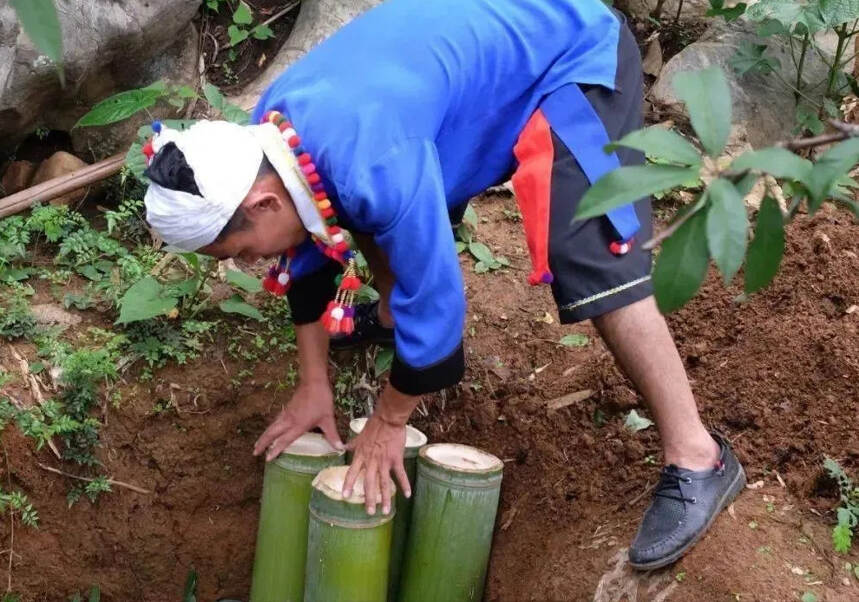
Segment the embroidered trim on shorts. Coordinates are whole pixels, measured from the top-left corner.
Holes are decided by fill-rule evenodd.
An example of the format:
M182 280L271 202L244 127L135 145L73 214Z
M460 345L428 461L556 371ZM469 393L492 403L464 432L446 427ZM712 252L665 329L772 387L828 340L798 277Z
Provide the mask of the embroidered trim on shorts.
M618 293L638 285L651 279L650 275L645 276L624 284L618 286L603 292L597 293L581 300L561 306L560 305L559 311L569 311Z

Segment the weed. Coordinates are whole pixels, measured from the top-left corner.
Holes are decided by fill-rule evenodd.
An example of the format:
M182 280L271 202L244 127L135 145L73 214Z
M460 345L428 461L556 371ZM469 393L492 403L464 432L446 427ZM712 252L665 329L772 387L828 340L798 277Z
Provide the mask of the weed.
M845 554L849 552L852 546L852 541L856 528L859 523L859 490L837 461L827 457L824 461L824 467L830 477L836 481L839 487L840 499L840 506L836 509L837 523L832 532L833 548L839 553Z
M32 528L38 528L39 519L38 514L29 500L26 495L19 491L15 491L7 493L0 490L0 512L10 511L14 515L15 513L19 514L21 523Z
M0 293L0 336L10 340L24 337L30 338L36 331L36 321L30 310L26 297L34 292L31 288L17 284L9 286L6 293Z

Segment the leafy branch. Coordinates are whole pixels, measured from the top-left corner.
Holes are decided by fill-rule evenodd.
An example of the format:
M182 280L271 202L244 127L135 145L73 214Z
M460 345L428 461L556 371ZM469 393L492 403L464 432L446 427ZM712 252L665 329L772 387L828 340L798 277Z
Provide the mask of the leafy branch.
M785 246L784 221L792 218L803 202L813 215L827 198L839 201L859 216L859 205L847 195L847 189L856 185L846 174L859 162L859 127L834 121L835 133L746 152L734 159L721 157L731 129L731 98L727 80L720 69L713 67L703 70L678 74L673 82L677 96L686 104L694 131L704 152L676 132L655 126L633 132L606 148L607 153L620 146L643 151L655 164L622 167L605 175L585 194L576 214L579 219L595 217L649 195L686 187L700 190L694 202L680 211L665 230L643 245L648 249L663 244L652 273L655 293L660 308L667 313L682 306L694 296L706 276L709 259L713 260L728 285L744 265L744 292L749 295L768 285L779 270ZM768 186L755 222L754 236L749 244L751 227L744 199L762 177ZM794 154L790 149L804 149L839 142L822 153L814 162ZM784 214L777 199L784 190L792 200Z

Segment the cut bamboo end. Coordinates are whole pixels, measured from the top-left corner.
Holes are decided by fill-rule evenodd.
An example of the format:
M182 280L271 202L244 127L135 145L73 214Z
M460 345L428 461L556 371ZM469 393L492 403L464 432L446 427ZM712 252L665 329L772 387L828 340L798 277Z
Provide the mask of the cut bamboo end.
M427 446L422 455L428 460L448 469L471 473L491 473L501 471L503 467L503 462L495 456L476 448L460 444L440 443Z
M416 428L410 425L406 425L406 438L405 449L407 453L403 454L407 457L411 457L416 455L418 449L427 444L427 436L422 432ZM368 420L366 417L354 419L350 421L350 431L353 437L362 432Z
M314 475L324 468L333 464L343 464L342 460L335 463L334 459L343 457L345 452L332 447L323 436L317 433L305 433L298 438L275 459L275 464L285 469Z

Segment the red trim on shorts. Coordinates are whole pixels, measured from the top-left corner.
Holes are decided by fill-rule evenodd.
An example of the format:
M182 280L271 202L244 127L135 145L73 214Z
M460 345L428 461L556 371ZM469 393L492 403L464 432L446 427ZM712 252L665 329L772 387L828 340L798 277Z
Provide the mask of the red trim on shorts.
M554 159L554 148L550 126L542 111L538 108L523 129L513 150L519 165L511 180L523 220L526 238L532 265L532 272L528 275L529 284L551 283L553 279L549 266L548 257L550 206L552 170Z

